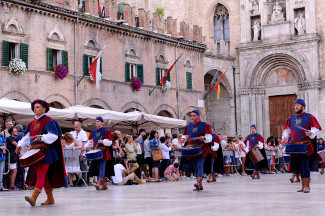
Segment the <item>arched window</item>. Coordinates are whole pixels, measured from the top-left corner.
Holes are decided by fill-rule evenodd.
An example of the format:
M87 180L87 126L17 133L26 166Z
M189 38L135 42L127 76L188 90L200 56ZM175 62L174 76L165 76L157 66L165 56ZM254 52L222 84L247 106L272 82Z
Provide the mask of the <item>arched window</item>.
M216 38L218 43L217 44L217 51L219 55L221 52L221 47L220 41L223 40L227 41L229 43L230 39L229 22L229 13L227 9L224 5L220 4L218 4L215 11L214 18L214 38ZM226 46L228 50L228 54L230 51L229 44Z

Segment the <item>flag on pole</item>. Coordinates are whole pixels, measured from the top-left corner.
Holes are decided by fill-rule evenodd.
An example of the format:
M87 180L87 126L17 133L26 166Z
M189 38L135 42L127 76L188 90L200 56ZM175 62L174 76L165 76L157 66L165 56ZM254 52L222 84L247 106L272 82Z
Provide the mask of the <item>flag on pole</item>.
M100 1L98 0L98 14L102 13L101 12L100 5Z
M231 63L228 67L220 77L217 81L216 78L217 73L214 77L211 83L211 87L215 92L216 94L217 92L217 100L219 100L220 92L220 83L222 78L225 74L231 65ZM216 98L215 94L214 93L214 98Z
M165 85L165 81L168 75L171 71L176 63L180 58L183 54L184 53L182 53L173 64L166 72L162 78L161 78L160 82L162 87L166 86Z
M96 85L96 87L98 90L100 86L99 85L99 81L101 80L100 65L101 58L100 58L103 51L107 44L107 42L102 49L100 51L94 61L90 66L89 68L89 72L93 79Z

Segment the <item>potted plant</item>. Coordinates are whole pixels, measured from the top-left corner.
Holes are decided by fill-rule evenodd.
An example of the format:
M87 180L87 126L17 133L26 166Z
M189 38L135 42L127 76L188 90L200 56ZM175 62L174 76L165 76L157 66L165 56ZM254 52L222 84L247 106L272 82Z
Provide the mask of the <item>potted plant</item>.
M67 66L65 66L61 64L58 65L54 67L53 68L53 72L55 73L54 77L55 75L55 79L60 78L62 80L68 75L68 71L66 67Z
M140 89L142 85L142 83L140 79L136 77L134 77L130 80L131 82L131 87L133 91L140 91Z
M19 74L23 74L26 70L26 66L25 62L24 62L20 59L15 59L17 58L13 59L12 59L9 64L9 73L12 74L14 73Z

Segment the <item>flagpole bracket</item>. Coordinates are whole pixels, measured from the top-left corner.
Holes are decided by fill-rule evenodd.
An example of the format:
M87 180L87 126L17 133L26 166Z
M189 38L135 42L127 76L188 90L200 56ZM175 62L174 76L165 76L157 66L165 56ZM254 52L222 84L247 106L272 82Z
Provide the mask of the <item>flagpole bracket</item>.
M77 86L78 86L85 76L84 74L81 79L77 82Z

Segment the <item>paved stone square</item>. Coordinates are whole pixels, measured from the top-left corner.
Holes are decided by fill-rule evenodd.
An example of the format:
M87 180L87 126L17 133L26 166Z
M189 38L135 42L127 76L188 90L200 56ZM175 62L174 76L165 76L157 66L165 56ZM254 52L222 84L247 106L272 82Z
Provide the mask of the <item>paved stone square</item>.
M45 200L45 195L44 191L40 196L36 207L31 207L24 199L24 195L31 195L32 191L18 191L4 192L0 193L0 215L40 215L44 216L83 215L123 215L134 216L139 215L143 216L164 215L287 215L324 215L325 207L324 199L325 195L325 176L318 173L312 173L311 193L307 194L299 193L295 191L300 187L300 183L289 183L290 174L262 175L260 180L253 180L248 176L240 176L222 177L218 178L217 183L204 183L204 191L196 192L191 190L195 180L186 180L179 182L147 183L143 185L125 186L110 186L108 191L96 191L94 187L80 187L64 189L56 189L54 192L56 203L54 206L42 206L39 204Z

